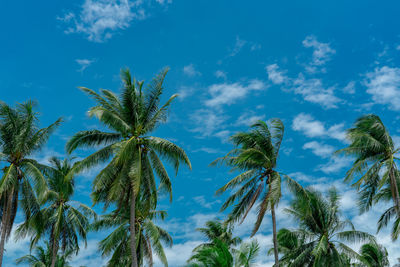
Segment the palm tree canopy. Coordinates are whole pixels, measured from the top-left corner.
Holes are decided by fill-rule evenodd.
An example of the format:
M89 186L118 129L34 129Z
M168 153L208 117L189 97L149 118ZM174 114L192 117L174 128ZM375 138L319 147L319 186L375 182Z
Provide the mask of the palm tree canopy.
M367 267L386 267L390 266L388 258L388 253L385 247L374 242L369 243L365 244L360 248L360 259L361 265L363 265Z
M164 246L172 247L172 237L163 229L155 224L155 220L159 219L163 220L166 216L166 212L149 210L138 202L136 212L136 234L138 242L137 252L139 265L143 266L145 259L149 267L153 265L153 254L156 255L164 266L168 266L167 259L164 250ZM92 224L91 229L97 231L108 229L114 229L109 235L99 243L99 249L105 257L111 256L107 266L130 266L131 260L129 246L130 235L129 234L129 214L125 214L116 211L102 216Z
M62 245L61 247L62 251L75 251L77 254L79 250L79 236L86 243L86 238L90 220L97 216L92 209L87 206L72 199L74 191L74 176L76 172L74 168L79 162L73 165L71 161L67 159L61 160L55 157L49 158L50 166L40 164L38 167L44 174L47 182L47 189L43 194L41 200L43 207L37 214L18 227L16 233L19 238L31 235L31 248L43 237L47 236L58 244L60 239Z
M269 124L263 121L259 121L252 125L250 132L241 132L232 136L231 140L235 147L224 157L218 159L211 164L224 164L231 167L231 171L239 171L241 173L231 180L224 186L217 191L217 195L231 189L236 190L225 202L220 210L223 211L235 203L236 203L228 217L227 222L231 223L239 221L243 222L253 206L258 202L258 214L253 231L253 235L257 232L260 226L266 212L273 205L277 204L281 196L281 173L276 170L280 146L282 142L284 131L284 124L278 119L271 119ZM301 187L288 177L284 176L291 186Z
M41 246L39 246L35 247L35 254L37 255L31 255L33 254L26 255L17 259L16 262L17 265L22 264L27 264L32 267L46 267L50 266L51 260L51 250L49 242L45 242L45 248ZM57 259L55 267L72 267L69 262L73 254L73 252L71 251L67 251L61 255L59 254L57 255Z
M39 115L34 111L35 103L30 101L20 104L13 108L0 101L0 160L6 165L3 169L3 175L0 181L0 190L1 214L6 213L9 208L9 220L6 225L2 225L6 231L6 237L10 235L19 204L22 209L26 219L30 218L34 214L40 209L37 197L46 191L46 183L44 177L38 167L39 163L32 158L33 154L41 149L51 135L62 121L61 118L46 128L39 128Z
M163 83L167 70L161 72L145 90L143 87L145 83L137 81L131 76L130 72L127 68L121 72L123 84L122 92L119 96L108 90L102 89L100 94L88 88L80 88L95 99L97 105L89 109L89 116L96 117L111 132L105 132L97 130L83 131L76 133L67 144L67 149L69 153L80 147L93 147L101 145L104 147L83 160L80 165L81 169L90 167L101 162L108 162L107 166L98 174L93 183L93 201L98 202L103 202L107 205L114 202L120 207L129 201L129 192L125 185L132 185L137 196L139 189L151 197L157 196L157 192L167 192L172 198L172 191L170 178L161 160L163 159L172 164L177 172L181 162L191 167L189 159L183 149L168 140L148 135L161 124L166 121L168 108L177 95L173 95L164 105L160 106L160 102L163 89ZM160 180L158 189L154 180L155 174Z
M323 197L322 194L312 189L301 192L295 192L295 198L290 207L285 211L290 215L299 223L299 229L293 230L282 229L279 234L279 242L280 252L284 254L280 261L284 264L291 266L346 266L347 259L341 256L342 254L352 259L358 259L358 254L349 247L346 243L362 242L367 241L374 241L374 237L367 233L355 230L350 221L341 219L339 208L339 202L340 198L336 190L333 188L329 190L327 197Z

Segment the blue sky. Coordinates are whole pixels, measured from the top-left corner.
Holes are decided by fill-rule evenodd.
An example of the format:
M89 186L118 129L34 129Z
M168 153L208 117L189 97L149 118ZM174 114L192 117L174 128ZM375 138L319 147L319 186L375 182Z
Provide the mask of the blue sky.
M231 149L227 138L236 131L246 130L249 124L257 119L281 118L285 124L286 131L279 163L279 169L297 179L304 185L312 185L324 191L333 183L343 195L344 214L353 220L357 228L375 233L377 218L383 207L377 207L367 214L359 215L355 207L356 194L350 187L342 183L343 176L350 163L350 159L332 156L332 152L345 146L344 132L361 114L376 113L381 117L398 143L400 136L398 127L400 104L400 42L398 13L400 3L396 1L288 1L130 0L78 0L70 1L55 0L49 1L1 1L0 6L0 84L1 100L13 104L30 98L38 101L43 127L63 115L66 121L51 139L46 148L35 156L42 161L52 155L64 156L64 142L78 130L100 127L97 122L88 118L85 113L94 103L76 88L83 85L92 89L107 88L117 92L120 87L119 70L128 66L138 79L148 80L167 65L171 68L166 80L164 99L177 92L181 95L173 105L168 123L159 128L155 134L172 140L187 150L193 165L192 171L183 168L173 182L174 198L173 205L164 200L161 206L169 211L168 221L161 223L174 235L175 247L167 250L170 266L181 266L189 256L191 251L202 239L193 229L203 225L206 220L224 216L217 212L226 195L216 198L213 193L233 175L224 168L209 168L208 164ZM91 233L88 244L75 261L74 265L100 266L104 261L97 252L96 243L103 236ZM272 259L264 255L271 245L270 220L268 215L257 237L263 248L258 266L271 266ZM89 192L96 169L79 177L75 199L90 204ZM12 266L16 257L26 254L28 241L12 242L7 243L6 266ZM388 247L393 264L398 256L387 230L378 235L379 241ZM243 237L250 235L253 213L236 231ZM278 227L291 227L295 224L281 211L278 218ZM280 211L288 204L288 196L284 196L280 206ZM84 157L89 151L77 151L76 156Z

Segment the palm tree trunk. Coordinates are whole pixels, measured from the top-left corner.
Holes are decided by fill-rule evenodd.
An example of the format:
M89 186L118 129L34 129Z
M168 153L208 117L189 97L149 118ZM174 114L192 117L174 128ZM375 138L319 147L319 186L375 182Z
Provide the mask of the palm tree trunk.
M275 267L279 267L279 263L278 248L277 238L276 223L275 208L274 204L272 204L271 209L272 220L273 230L273 243L274 247Z
M55 239L53 239L52 244L52 256L51 267L55 267L56 262L57 258L58 250L58 241L57 243Z
M395 169L396 168L392 167L389 172L391 187L392 195L395 207L398 217L400 217L400 198L399 194L398 185L395 173Z
M9 194L6 199L5 207L4 207L2 220L1 229L0 248L0 267L2 266L2 261L3 259L5 242L7 237L7 230L9 227L12 206L13 194L13 189Z
M131 199L130 208L130 244L132 259L132 263L131 267L138 267L137 260L136 247L136 243L135 224L135 205L136 199L134 187L132 187Z

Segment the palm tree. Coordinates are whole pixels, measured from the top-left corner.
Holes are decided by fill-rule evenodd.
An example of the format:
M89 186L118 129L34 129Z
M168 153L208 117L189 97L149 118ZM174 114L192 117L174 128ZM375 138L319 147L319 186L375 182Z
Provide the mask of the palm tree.
M55 157L49 158L50 166L40 165L38 167L44 174L47 179L48 189L43 195L42 200L43 207L40 212L19 226L16 232L17 237L24 237L28 234L32 236L31 248L46 235L49 237L49 242L51 246L51 267L54 267L57 261L57 257L60 246L63 253L67 251L78 253L79 249L79 236L86 243L87 232L91 217L95 219L95 213L87 206L72 199L74 192L74 177L75 171L71 161L67 159L61 160Z
M209 241L208 243L204 243L198 246L196 249L205 246L212 246L215 240L219 240L225 244L229 247L238 245L241 243L241 239L238 237L233 237L233 227L227 224L217 220L213 220L215 221L207 221L206 223L206 227L202 228L198 228L197 231L201 232Z
M166 231L154 223L154 219L164 219L167 214L163 211L158 211L150 210L144 205L140 205L140 199L136 203L136 213L135 217L136 221L135 226L138 244L136 252L139 266L143 266L144 260L146 260L149 267L153 266L153 253L157 256L163 265L167 267L168 263L164 250L163 244L172 247L172 238ZM91 228L95 231L103 230L113 228L114 230L104 239L100 241L99 248L103 256L107 257L111 255L110 261L106 265L110 267L117 266L130 266L132 262L131 252L129 248L130 240L129 213L127 208L126 213L122 214L121 212L115 211L109 214L103 215L100 219L93 223Z
M44 248L40 246L35 247L35 249L36 255L29 254L17 259L16 262L17 265L22 264L27 264L32 267L46 267L50 265L52 261L52 248L51 250L50 245L47 241L45 242L46 248ZM73 267L68 263L71 258L74 252L70 250L69 250L62 254L63 255L58 254L57 257L55 267Z
M285 211L290 215L299 223L300 228L292 231L285 229L280 232L279 244L284 254L280 260L283 265L288 266L348 266L348 259L358 259L359 255L344 242L359 242L367 240L374 243L374 237L367 233L355 230L350 221L341 219L339 208L339 204L340 198L336 190L333 188L328 191L328 197L324 198L320 193L311 189L301 192L295 192L295 197L290 207Z
M132 78L129 70L122 70L123 89L119 97L109 90L102 90L99 94L87 88L80 88L85 92L92 96L98 104L89 110L89 115L97 117L111 132L103 132L98 130L82 131L75 134L67 144L67 151L70 153L79 147L92 147L102 145L105 146L85 159L81 162L81 168L86 168L102 162L108 162L107 166L98 174L93 183L93 192L92 196L95 204L101 202L107 207L111 204L116 204L118 212L126 208L130 208L130 247L132 258L132 267L137 267L135 221L136 198L141 191L149 201L156 202L158 192L154 175L159 177L160 190L170 194L170 201L172 197L172 191L170 179L160 157L172 163L177 174L180 163L184 163L191 168L191 164L184 150L170 141L157 137L149 136L160 124L166 121L168 107L178 95L173 95L163 106L159 107L161 97L163 90L163 83L167 70L161 72L145 90L143 90L143 82L139 82Z
M247 267L256 266L255 264L255 260L259 253L260 249L260 247L257 241L258 240L252 240L254 241L242 243L239 249L234 251L235 267Z
M377 194L382 190L389 189L397 216L400 217L400 207L399 186L400 182L399 175L396 164L397 157L395 155L400 149L394 147L393 141L388 131L381 120L377 115L370 114L361 117L355 122L354 127L347 131L347 137L350 142L349 146L337 152L352 156L355 158L352 168L347 172L345 181L354 181L353 185L359 189L361 189L360 200L361 211L365 211L369 209L376 199Z
M0 158L6 165L3 169L3 175L0 182L0 207L2 216L1 221L0 250L0 267L2 266L4 247L6 241L10 235L18 207L18 203L20 203L26 219L39 210L39 206L36 197L46 190L46 186L45 179L37 167L37 162L31 158L33 153L38 151L46 142L51 134L61 122L61 118L46 128L39 129L39 123L38 114L33 110L34 106L34 102L28 101L13 108L0 101Z
M213 165L220 163L232 167L232 171L240 171L241 173L216 192L220 194L230 189L240 188L226 200L221 209L223 211L236 202L237 203L228 216L227 223L233 223L239 221L243 222L251 209L258 200L260 200L259 206L257 210L258 216L252 233L252 237L258 231L267 210L271 210L273 229L273 236L275 263L279 267L277 238L276 233L276 222L275 209L281 197L281 174L276 170L280 146L283 138L284 130L284 124L278 119L272 119L269 124L263 121L259 121L252 125L250 132L241 132L234 135L231 138L235 148L224 157L218 159L211 164ZM290 186L300 188L300 186L285 175Z
M230 248L229 246L219 239L215 239L208 245L199 247L193 250L194 253L188 261L188 267L247 267L256 266L254 262L259 253L260 248L258 242L254 240L248 243L243 243L239 249Z
M365 244L360 248L360 253L359 251L360 257L360 261L362 266L371 267L386 267L390 266L388 258L388 253L385 247L374 242L369 243Z

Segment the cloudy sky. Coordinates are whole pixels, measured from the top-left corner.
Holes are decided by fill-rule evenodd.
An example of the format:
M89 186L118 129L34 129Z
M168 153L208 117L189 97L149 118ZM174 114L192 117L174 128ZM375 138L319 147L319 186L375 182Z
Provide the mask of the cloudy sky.
M208 220L223 217L218 211L226 196L215 197L214 192L234 175L224 168L210 168L207 164L232 149L227 137L240 130L246 130L249 124L259 119L282 118L286 128L278 170L289 174L306 186L312 185L324 191L333 183L342 194L343 215L352 219L358 229L375 234L377 218L384 207L380 206L368 213L360 215L355 207L356 195L348 185L343 184L343 176L350 163L349 159L332 156L332 152L346 145L345 131L361 114L376 113L381 117L394 137L399 141L400 81L400 23L398 19L399 1L308 1L166 0L72 0L17 1L5 0L0 2L0 99L11 104L33 99L38 101L43 127L63 115L65 122L51 139L48 145L34 157L44 162L51 155L63 156L65 141L77 131L99 127L96 121L88 118L85 112L94 104L76 87L83 86L95 89L106 88L118 92L120 87L119 71L123 67L129 67L139 80L148 80L167 65L171 68L166 80L164 100L174 93L179 93L181 97L173 104L168 123L157 130L154 134L174 141L188 151L194 170L183 169L173 180L174 199L172 205L164 200L160 208L168 210L169 216L165 222L160 222L174 237L175 246L167 251L170 266L181 266L189 256L191 251L203 238L193 230ZM104 235L90 234L87 246L74 261L74 265L100 266L104 261L97 251L97 243ZM271 218L267 215L257 237L263 248L258 266L271 266L272 258L264 255L271 246ZM101 167L78 177L75 199L90 204L91 181ZM15 258L28 252L28 241L10 241L6 247L5 266L13 266ZM378 236L379 241L389 249L392 264L396 261L399 242L392 243L385 229ZM251 215L236 231L239 236L248 237L255 214ZM278 227L293 227L294 223L282 212L278 213ZM291 197L285 194L278 209L283 210ZM88 151L78 151L75 155L82 158Z

